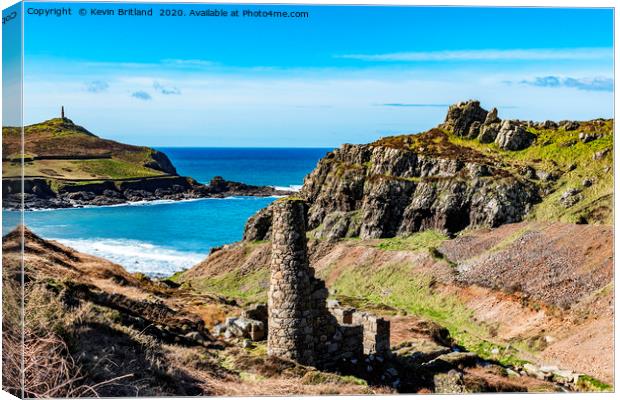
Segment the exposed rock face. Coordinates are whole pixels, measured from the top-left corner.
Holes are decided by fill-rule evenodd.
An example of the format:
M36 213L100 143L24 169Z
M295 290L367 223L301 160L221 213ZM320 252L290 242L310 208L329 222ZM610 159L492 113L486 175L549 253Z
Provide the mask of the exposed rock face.
M263 209L248 219L246 223L242 240L251 241L263 240L271 236L272 212L271 206Z
M446 119L443 125L444 129L452 130L455 135L465 137L476 137L481 123L483 123L487 116L487 111L480 107L480 102L475 100L468 100L470 101L458 103L449 107ZM469 130L475 122L476 124L473 130Z
M486 117L484 123L486 125L494 123L498 123L502 121L498 118L498 112L497 108L493 107L489 112Z
M500 129L501 125L498 121L493 123L486 124L481 128L481 132L478 138L480 142L485 144L489 143L493 143L496 139Z
M580 125L579 122L575 121L560 121L559 126L566 131L573 131L579 128Z
M167 155L160 151L154 150L151 155L151 160L147 161L144 166L167 173L173 175L177 175L176 169L170 160Z
M233 337L250 339L253 341L259 341L264 339L266 333L265 324L261 321L244 317L228 317L224 323L219 324L214 327L213 333L218 336L223 336L227 338L231 338Z
M270 186L261 186L249 185L244 183L229 181L220 176L215 176L210 182L206 191L211 197L218 197L218 195L223 197L234 196L254 196L259 197L291 194L291 192L276 189Z
M585 143L601 139L605 136L600 128L605 121L550 121L538 122L500 119L496 107L487 112L478 101L471 100L450 106L444 124L421 134L386 137L369 144L361 145L346 144L326 155L306 178L299 196L306 201L308 208L306 227L315 238L332 241L347 237L359 237L363 239L405 236L422 230L435 229L453 234L469 227L480 226L496 227L503 224L521 221L541 196L549 194L550 184L558 179L560 172L523 168L492 146L478 146L493 143L504 151L519 151L532 146L541 135L540 130L583 130L578 139ZM245 240L261 240L270 238L271 210L265 208L248 221L244 236ZM592 155L593 160L598 161L610 154L608 148ZM576 140L572 142L561 142L561 146L572 146Z
M600 139L603 135L599 134L590 133L580 132L579 135L579 140L580 140L584 143L588 143L592 141Z
M283 199L273 204L273 230L270 286L268 297L268 354L291 360L306 365L329 366L345 359L359 357L363 354L386 354L390 352L389 339L390 326L388 321L354 309L343 310L331 301L329 309L327 300L328 292L323 281L314 277L314 270L310 267L307 252L305 220L306 207L302 199Z
M499 147L505 150L511 150L515 151L524 149L530 146L534 139L534 135L526 131L524 127L510 120L505 120L502 124L501 128L498 133L495 142Z
M478 152L449 143L446 134L437 129L412 137L387 138L368 145L345 145L327 155L307 178L300 194L309 204L307 230L316 230L317 237L332 240L345 237L378 238L409 234L427 229L438 229L452 234L470 226L496 226L506 223L520 221L530 208L539 198L536 187L525 179L494 167L495 160ZM269 212L266 208L247 221L245 238L249 240L261 240L269 237Z
M501 121L498 117L498 112L496 108L493 108L487 115L483 124L479 130L478 140L482 143L490 143L494 142L499 132L501 125Z

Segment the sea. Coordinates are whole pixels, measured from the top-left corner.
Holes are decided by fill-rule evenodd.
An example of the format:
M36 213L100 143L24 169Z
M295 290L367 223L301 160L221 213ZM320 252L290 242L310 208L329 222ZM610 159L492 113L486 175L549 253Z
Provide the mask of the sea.
M213 247L235 242L241 240L245 223L249 217L275 200L276 196L264 198L254 197L233 197L218 199L196 199L184 201L165 201L143 202L111 206L29 211L24 213L24 223L32 231L44 238L58 241L80 251L105 258L121 265L131 272L141 272L150 276L163 277L188 268L205 259ZM300 190L305 176L313 170L319 160L332 149L328 148L180 148L157 148L169 156L180 175L192 177L202 183L207 183L215 176L221 176L225 179L256 185L266 185L293 190ZM19 217L19 213L4 211L3 216L3 235L12 229Z

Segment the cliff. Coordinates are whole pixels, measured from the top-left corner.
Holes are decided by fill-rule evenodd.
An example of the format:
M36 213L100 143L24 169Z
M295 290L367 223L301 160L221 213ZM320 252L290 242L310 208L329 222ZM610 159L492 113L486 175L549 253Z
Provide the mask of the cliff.
M419 134L386 137L365 145L344 145L328 154L306 178L300 195L308 204L308 229L317 237L331 240L345 237L376 238L403 236L429 229L437 229L451 235L470 227L495 227L528 219L582 223L610 223L613 186L612 168L613 120L544 122L538 123L514 120L500 120L495 109L488 112L475 100L451 106L444 122L437 127ZM271 211L268 207L258 213L247 222L244 236L246 240L262 240L270 237Z

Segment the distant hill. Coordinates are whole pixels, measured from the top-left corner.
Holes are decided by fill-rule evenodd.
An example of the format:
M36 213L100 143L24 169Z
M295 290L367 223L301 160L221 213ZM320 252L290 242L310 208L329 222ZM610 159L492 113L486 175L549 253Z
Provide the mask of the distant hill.
M69 179L73 180L92 179L118 179L170 175L177 175L177 171L164 153L147 147L129 145L98 137L83 127L75 124L69 118L56 118L24 127L25 144L24 142L25 176ZM10 162L18 162L21 156L20 127L4 127L3 132L3 167L10 169Z

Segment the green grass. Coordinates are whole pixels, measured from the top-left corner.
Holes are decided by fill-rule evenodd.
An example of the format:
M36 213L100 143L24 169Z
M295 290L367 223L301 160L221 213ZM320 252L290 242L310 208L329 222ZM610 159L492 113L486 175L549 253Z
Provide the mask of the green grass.
M166 279L171 281L175 283L180 283L179 280L183 273L187 271L187 269L182 269L184 270L178 271L176 272L167 278Z
M376 304L383 304L405 310L412 314L429 317L435 320L443 321L448 320L455 315L460 315L460 320L464 325L472 314L467 310L454 298L435 294L431 288L434 279L427 275L415 274L413 265L406 263L388 264L377 270L369 265L359 265L354 269L340 275L330 287L337 296L341 295L364 300ZM372 279L367 278L372 275Z
M599 392L610 392L614 390L613 386L600 381L588 375L583 375L578 378L577 385L578 389L582 391Z
M230 298L240 300L246 303L267 302L267 292L269 284L270 274L268 266L260 269L246 273L235 271L229 272L218 276L193 280L191 282L193 288L201 292L208 292L215 293Z
M532 350L493 342L490 327L475 320L472 311L455 296L434 290L435 283L432 277L415 270L415 266L407 263L393 263L378 268L370 265L358 265L353 269L342 273L330 286L336 297L342 304L349 304L353 306L366 305L383 305L404 311L408 313L434 321L448 329L451 335L458 344L486 359L492 359L506 365L521 365L526 362L518 357L519 350ZM320 272L322 276L330 275L328 269ZM493 349L499 349L498 353L494 354Z
M383 239L379 239L379 243L376 245L379 249L391 251L399 251L403 250L412 251L417 251L425 249L430 249L438 247L444 241L448 239L447 235L435 230L427 230L404 237L398 237Z
M332 373L319 371L309 371L302 377L302 383L310 385L330 384L350 384L364 386L368 386L367 382L363 379L352 376L343 376Z
M535 205L529 215L529 219L541 221L558 221L572 223L599 223L612 224L613 179L612 150L602 160L593 160L593 156L598 152L608 149L613 150L613 133L612 121L606 121L603 126L595 126L591 124L584 124L575 131L527 129L538 137L533 145L521 151L503 151L494 144L482 144L475 140L468 140L450 135L450 141L457 145L470 148L483 153L497 154L503 162L503 168L515 176L520 167L530 166L537 170L555 173L560 178L555 182L545 183L537 182L541 187L547 185L548 191L539 204ZM566 207L559 202L563 193L570 188L580 188L583 199L571 207ZM579 138L579 132L586 132L602 134L601 138L584 144ZM592 178L594 183L590 188L583 187L582 183L585 178Z
M100 177L115 179L136 178L162 175L162 171L156 171L138 164L131 163L126 161L112 158L114 159L111 159L76 160L72 162L82 171Z

